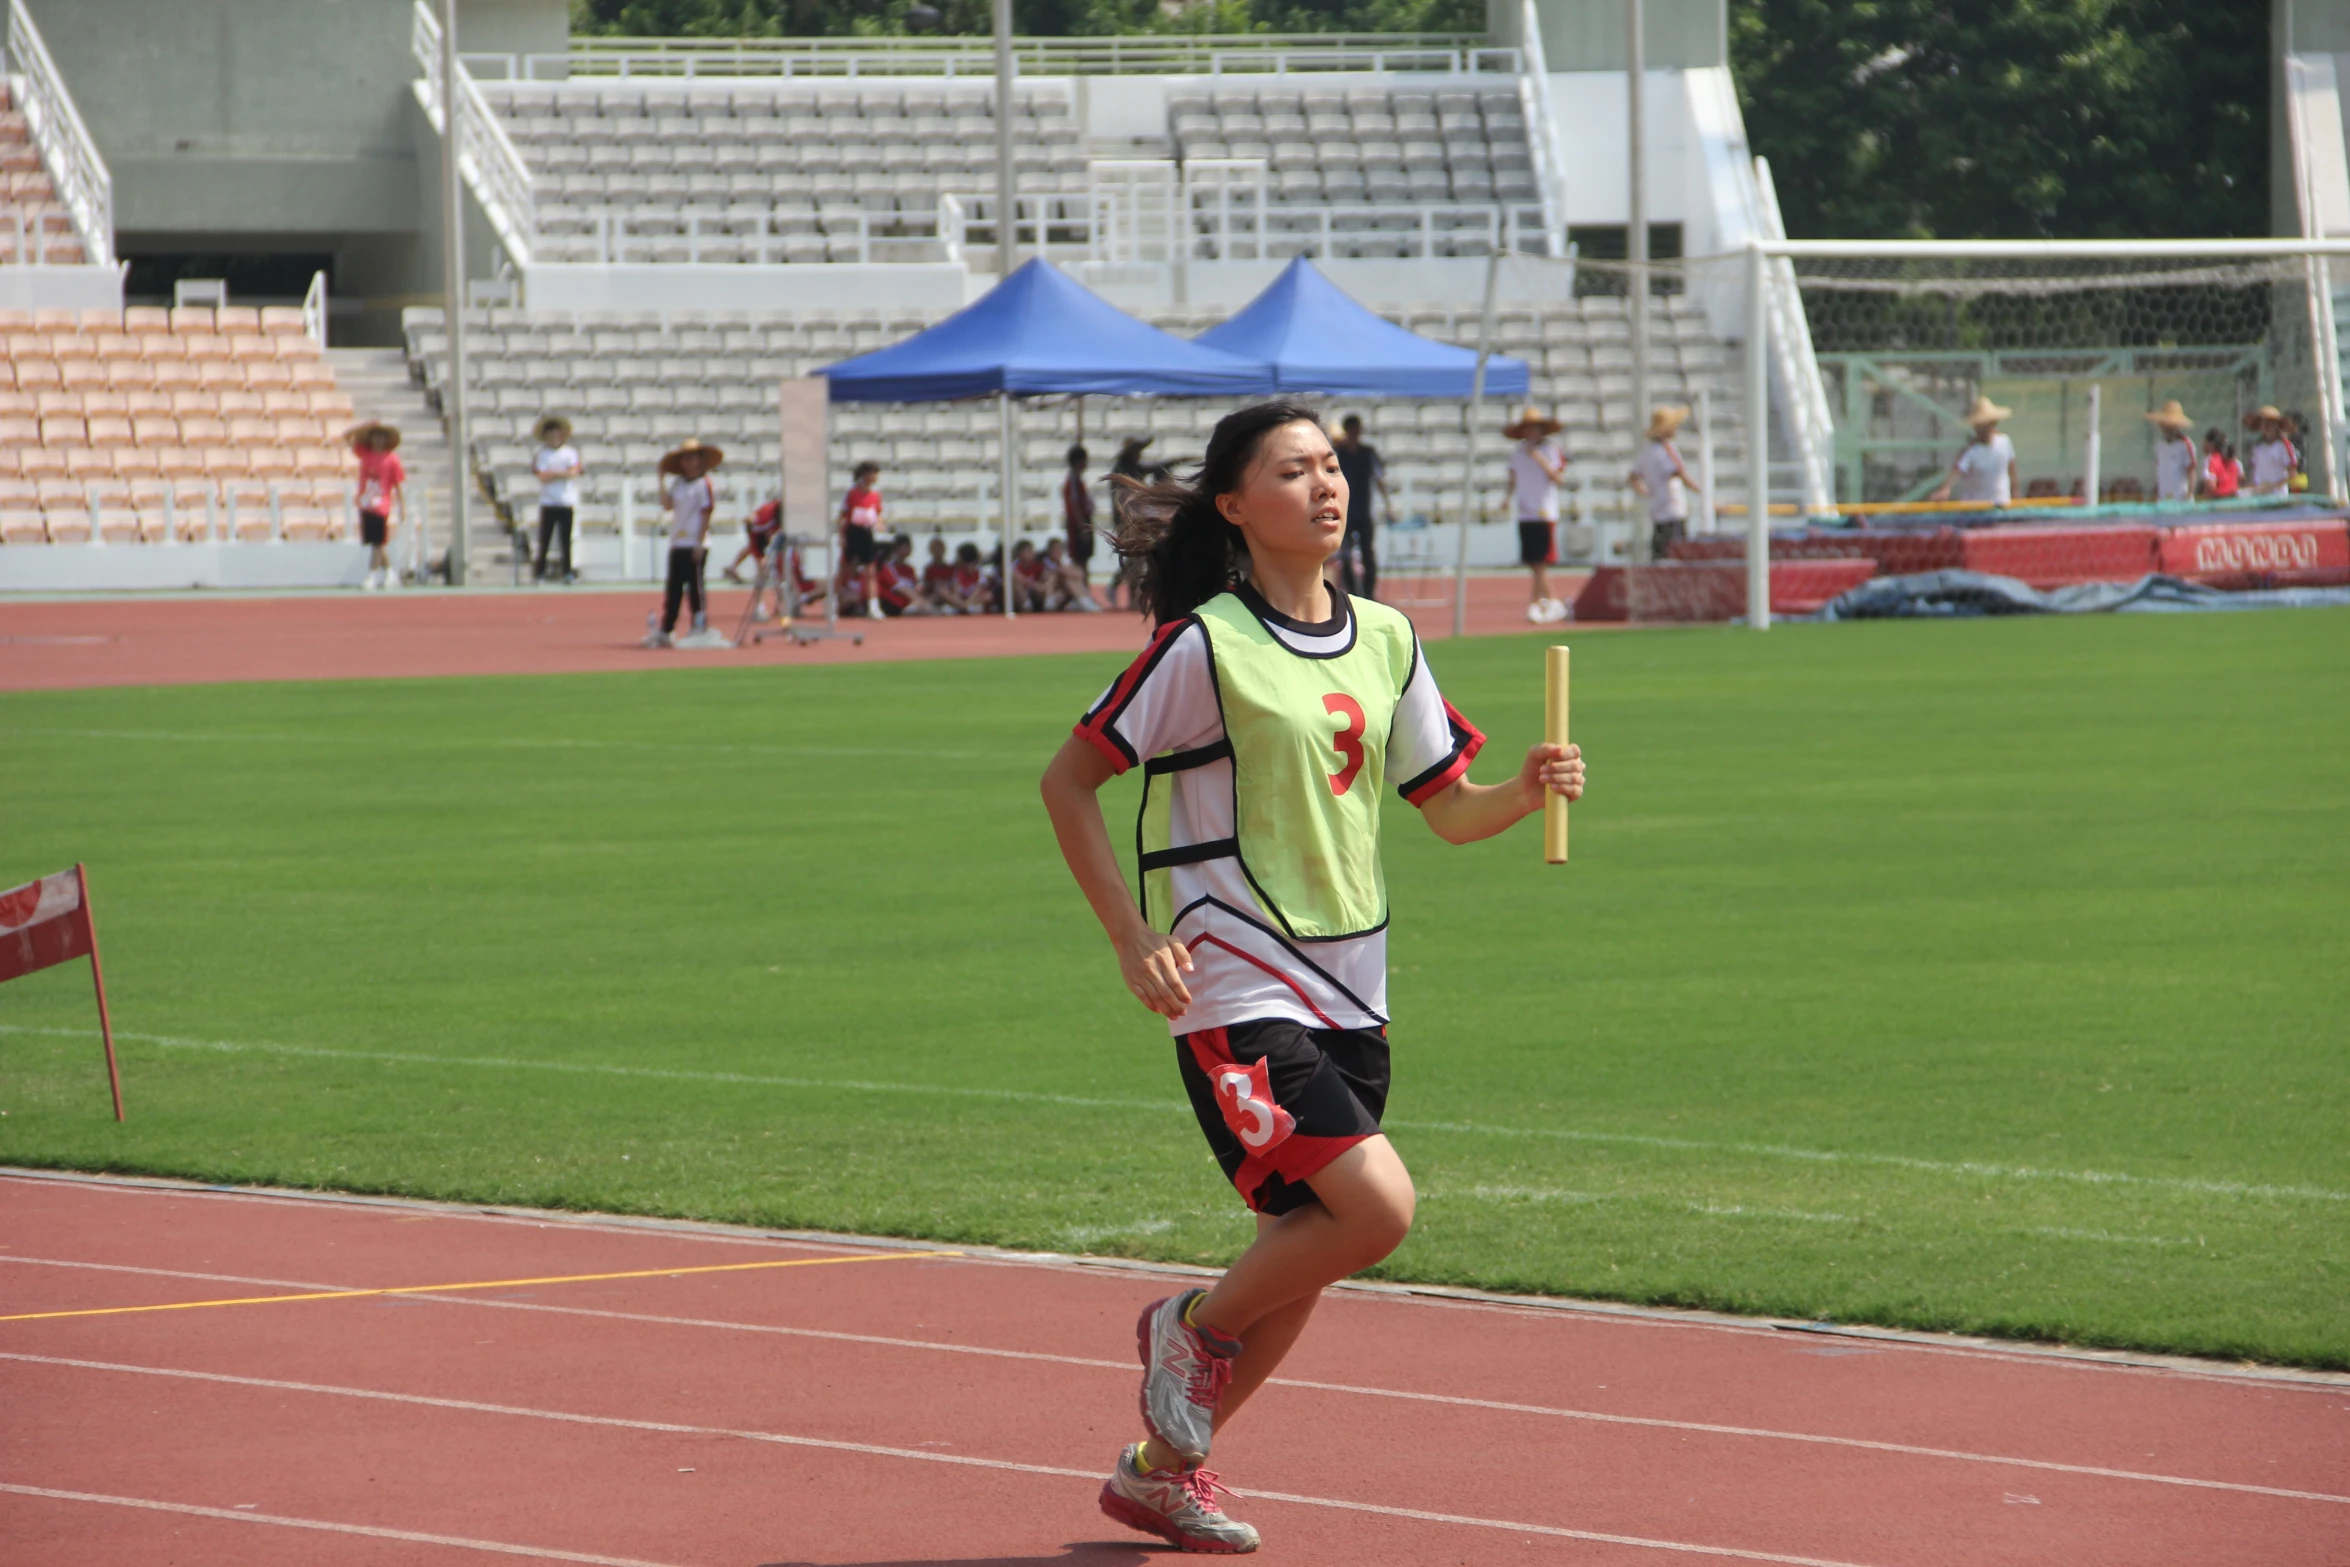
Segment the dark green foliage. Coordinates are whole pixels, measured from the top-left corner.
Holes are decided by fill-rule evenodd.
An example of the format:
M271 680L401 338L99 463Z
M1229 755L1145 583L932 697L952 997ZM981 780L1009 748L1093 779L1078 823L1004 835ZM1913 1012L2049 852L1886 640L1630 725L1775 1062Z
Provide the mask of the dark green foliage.
M1015 31L1024 36L1094 36L1143 33L1347 32L1483 32L1485 15L1479 0L1214 0L1169 14L1156 0L1014 0ZM573 0L573 28L579 34L716 37L903 35L908 0ZM991 30L991 0L930 0L942 16L937 33L984 36Z
M2148 237L2258 235L2268 228L2267 6L2251 0L2012 0L1731 0L1731 47L1753 148L1770 161L1789 232L1798 237Z

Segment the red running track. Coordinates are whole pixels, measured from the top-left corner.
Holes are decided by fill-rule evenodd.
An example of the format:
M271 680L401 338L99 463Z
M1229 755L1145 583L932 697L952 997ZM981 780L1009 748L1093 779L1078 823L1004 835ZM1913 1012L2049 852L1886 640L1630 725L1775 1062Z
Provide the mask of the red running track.
M1133 1316L1176 1280L1151 1269L651 1223L5 1173L0 1191L0 1559L14 1564L450 1564L523 1559L697 1567L806 1563L1141 1566L1164 1551L1097 1513L1098 1480L1134 1429ZM1716 1318L1474 1302L1367 1290L1333 1294L1284 1371L1219 1445L1216 1460L1275 1561L1298 1564L1683 1563L2327 1567L2350 1560L2350 1379L2147 1366L1923 1339L1841 1339ZM122 1309L325 1291L411 1291L148 1311Z
M779 636L742 649L652 652L641 647L645 613L659 605L658 592L548 588L511 592L481 590L316 594L245 598L127 597L0 603L0 690L206 683L223 681L571 673L668 668L985 657L1041 653L1138 651L1146 639L1146 625L1133 613L921 618L847 624L864 642L826 641L802 648ZM1513 576L1471 578L1468 626L1472 635L1525 630L1526 582ZM1404 604L1428 638L1450 634L1449 584L1410 582ZM746 594L737 590L712 594L710 624L731 636L742 615ZM1571 600L1582 576L1560 573L1553 589Z

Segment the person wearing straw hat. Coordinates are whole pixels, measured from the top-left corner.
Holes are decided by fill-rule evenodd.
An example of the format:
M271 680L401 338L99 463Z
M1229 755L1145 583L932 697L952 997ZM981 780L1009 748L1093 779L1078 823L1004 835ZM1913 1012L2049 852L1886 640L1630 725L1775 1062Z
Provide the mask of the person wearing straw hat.
M1517 420L1503 428L1502 435L1517 443L1508 460L1513 513L1518 525L1521 563L1531 570L1531 598L1525 617L1539 625L1564 620L1568 612L1564 603L1551 596L1547 568L1555 563L1559 490L1565 479L1569 458L1551 438L1564 426L1530 405L1523 408Z
M1631 486L1645 498L1652 531L1649 559L1665 559L1671 544L1684 535L1688 514L1687 492L1701 488L1688 471L1672 440L1691 412L1686 406L1653 408L1643 447L1635 460L1630 475Z
M2156 468L2156 497L2159 503L2185 503L2196 499L2198 452L2191 432L2193 421L2174 397L2162 407L2142 416L2157 429Z
M2016 459L2012 440L1996 426L2013 412L1978 393L1965 417L1974 435L1952 464L1947 476L1930 498L1941 502L1955 498L1962 502L2001 507L2010 505L2016 485Z
M396 428L372 418L350 429L346 437L359 464L356 497L362 543L369 549L369 569L363 583L363 591L391 590L398 586L398 577L388 561L389 519L394 505L403 505L404 467L395 454L402 437Z
M693 616L692 630L698 634L708 628L702 576L709 528L715 505L715 489L707 475L724 460L723 450L690 437L660 459L660 505L671 513L668 566L661 624L650 645L670 647L682 602L690 599Z
M2301 468L2301 456L2288 435L2287 416L2273 405L2264 405L2244 420L2246 427L2257 430L2258 438L2248 450L2246 466L2250 492L2257 495L2284 495L2290 492L2292 478Z
M540 443L531 460L531 470L540 483L539 533L533 580L545 580L551 543L559 534L561 546L561 581L576 581L573 565L573 529L579 492L578 481L584 468L578 450L570 444L572 429L568 420L550 414L539 421L534 434Z

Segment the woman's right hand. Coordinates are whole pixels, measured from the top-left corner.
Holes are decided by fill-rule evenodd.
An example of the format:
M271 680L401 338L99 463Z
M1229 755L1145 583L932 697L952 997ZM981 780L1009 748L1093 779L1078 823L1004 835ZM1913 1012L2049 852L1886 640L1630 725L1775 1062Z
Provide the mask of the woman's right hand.
M1192 959L1184 944L1165 933L1146 927L1115 942L1122 976L1130 992L1153 1011L1172 1020L1182 1017L1192 998L1180 975L1192 971Z

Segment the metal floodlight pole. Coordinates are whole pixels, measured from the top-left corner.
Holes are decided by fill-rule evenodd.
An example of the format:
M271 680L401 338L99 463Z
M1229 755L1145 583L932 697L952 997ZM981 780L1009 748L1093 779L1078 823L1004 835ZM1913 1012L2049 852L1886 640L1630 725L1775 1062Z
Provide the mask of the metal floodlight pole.
M1770 626L1769 421L1769 326L1766 314L1766 257L1759 237L1749 241L1746 262L1746 349L1745 382L1747 462L1747 524L1748 624L1763 631Z
M1000 583L1003 600L1003 613L1007 619L1015 617L1012 551L1017 512L1015 492L1017 479L1014 445L1014 424L1011 393L1007 390L999 392L999 464L1001 539Z
M1012 45L1013 16L1011 0L993 0L996 91L997 214L996 229L999 278L1008 278L1013 268L1017 242L1016 197L1013 143L1015 70Z
M1631 348L1631 376L1632 416L1635 428L1645 423L1650 408L1649 251L1645 174L1644 83L1645 69L1644 0L1626 0L1627 7L1628 193L1627 249Z
M1495 324L1497 284L1503 249L1497 245L1489 254L1478 347L1469 402L1464 414L1466 440L1461 511L1459 516L1454 569L1452 635L1458 639L1466 635L1467 560L1475 490L1475 419L1481 408Z
M452 587L466 582L466 548L469 518L465 407L463 190L460 169L460 134L456 84L457 62L457 0L441 0L438 98L441 111L443 140L442 161L444 304L448 345L448 369L444 384L444 406L451 448L452 500L447 568Z

